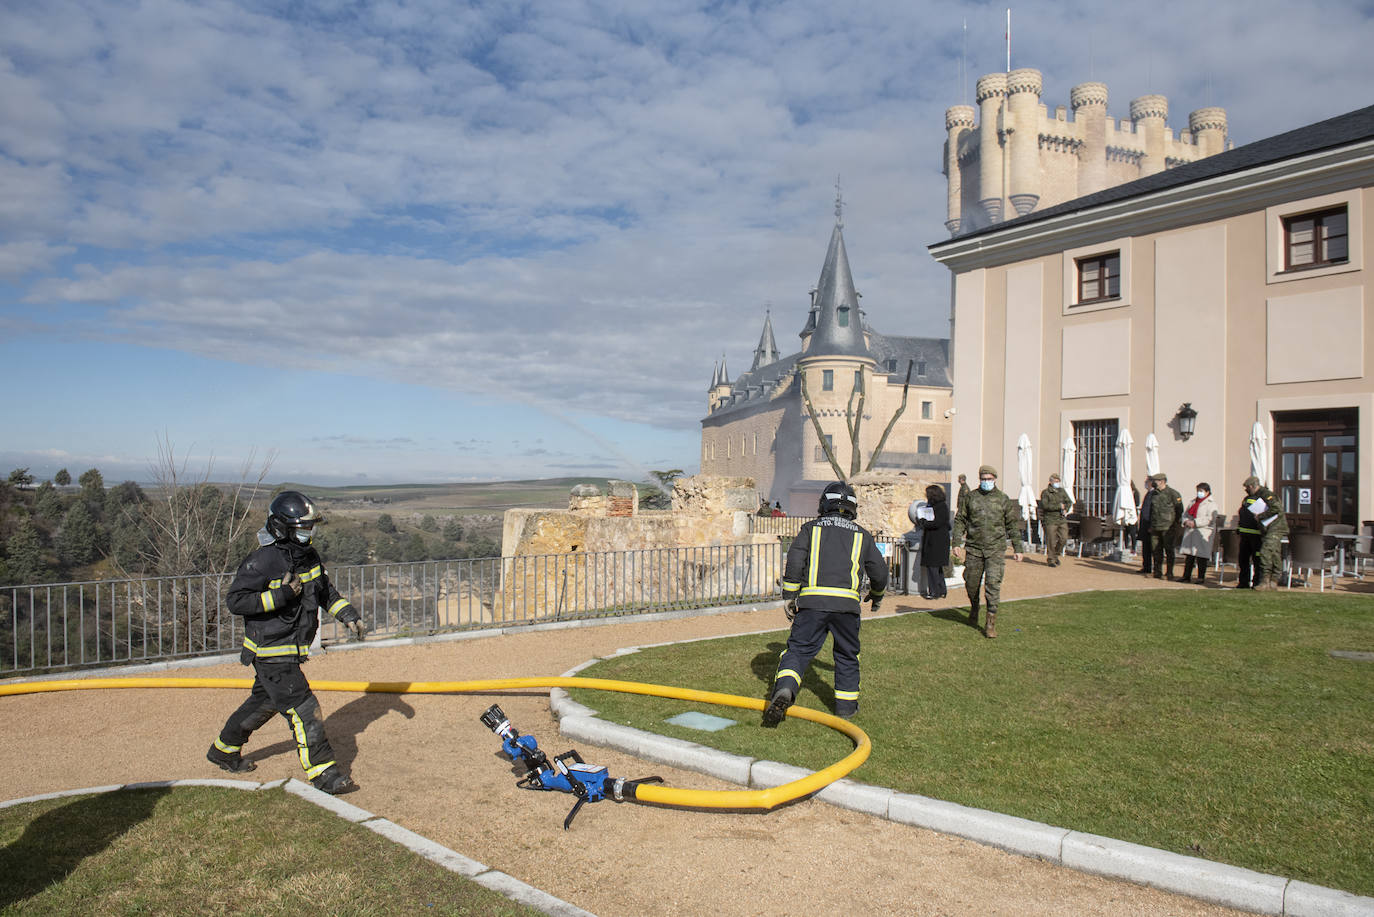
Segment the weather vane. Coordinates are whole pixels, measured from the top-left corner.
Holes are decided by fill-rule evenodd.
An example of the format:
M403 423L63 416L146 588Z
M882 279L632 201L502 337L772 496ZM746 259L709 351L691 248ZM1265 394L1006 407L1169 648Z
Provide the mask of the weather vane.
M843 228L842 216L843 212L843 205L841 177L838 173L835 186L836 190L836 194L835 213L837 226Z

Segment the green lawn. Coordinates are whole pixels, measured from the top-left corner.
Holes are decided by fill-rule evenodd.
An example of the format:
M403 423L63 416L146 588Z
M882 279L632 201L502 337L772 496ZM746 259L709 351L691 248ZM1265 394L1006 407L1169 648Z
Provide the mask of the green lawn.
M998 619L999 639L987 641L956 611L906 615L863 623L861 725L873 739L873 756L851 776L861 781L1273 873L1368 896L1374 891L1374 662L1331 657L1329 650L1374 653L1374 601L1365 596L1172 590L1096 593L1004 604ZM792 718L770 731L740 711L645 697L578 690L574 697L616 721L738 753L817 769L839 759L852 747L843 735ZM579 674L764 697L787 634L780 632L657 648L599 663ZM833 710L831 656L827 647L807 673L799 704ZM722 732L708 733L667 725L663 719L688 708L741 720Z
M530 916L538 913L442 868L384 838L282 790L250 792L209 786L134 790L33 802L0 810L0 914L104 915L145 914L212 915L235 913L289 917L310 914L388 915L402 913Z

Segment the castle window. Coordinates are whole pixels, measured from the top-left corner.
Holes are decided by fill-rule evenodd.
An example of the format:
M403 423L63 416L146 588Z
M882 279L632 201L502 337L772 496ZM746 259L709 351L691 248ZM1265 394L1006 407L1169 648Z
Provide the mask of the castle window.
M834 391L834 374L833 370L822 370L822 387L823 391Z
M928 454L930 451L930 437L926 436L918 436L917 441L917 452L920 454Z
M1321 211L1283 218L1285 270L1296 270L1344 263L1349 260L1349 240L1347 207L1342 206Z
M854 379L854 386L856 390L862 390L863 385L862 370L855 370Z
M1077 304L1088 304L1119 298L1121 266L1119 252L1110 252L1076 259L1078 279Z
M849 323L849 308L846 306L842 306L838 308L837 313L838 323L840 327L848 327Z
M927 401L921 401L921 419L927 420L932 419L933 413L933 402Z
M897 373L897 365L898 361L894 358L891 358L886 361L886 371L889 373Z
M918 360L916 368L916 374L922 377L926 375L926 361L922 360Z

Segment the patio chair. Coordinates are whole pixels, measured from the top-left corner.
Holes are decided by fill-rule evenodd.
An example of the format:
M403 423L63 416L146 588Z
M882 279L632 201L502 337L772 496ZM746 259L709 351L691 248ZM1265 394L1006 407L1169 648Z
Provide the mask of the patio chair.
M1363 570L1364 566L1374 560L1374 535L1366 534L1358 536L1355 540L1351 556L1353 564L1353 575L1358 579L1363 579Z
M1239 582L1239 551L1240 541L1238 529L1220 529L1217 551L1214 557L1214 565L1217 571L1219 587L1224 585L1224 567L1228 565L1236 568Z
M1334 585L1336 560L1334 554L1326 551L1323 544L1323 537L1320 533L1298 532L1289 535L1289 552L1288 587L1291 588L1294 569L1319 573L1319 591L1324 591L1324 579L1330 564Z
M1108 528L1101 518L1090 516L1083 516L1079 524L1078 557L1082 557L1083 547L1088 546L1098 545L1110 542L1114 536L1114 531Z

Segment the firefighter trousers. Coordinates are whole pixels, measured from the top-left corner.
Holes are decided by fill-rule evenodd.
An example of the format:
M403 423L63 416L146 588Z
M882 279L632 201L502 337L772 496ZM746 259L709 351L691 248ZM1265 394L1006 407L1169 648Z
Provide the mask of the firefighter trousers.
M314 779L335 762L335 756L326 736L319 705L297 661L270 661L254 660L255 679L249 698L228 718L215 743L216 747L227 753L239 751L251 734L279 713L288 721L296 743L300 761L308 779Z
M838 711L857 706L860 681L859 650L860 617L858 613L799 609L793 621L786 648L781 656L773 690L787 683L795 698L807 669L826 641L827 636L833 636L834 676L834 694Z

